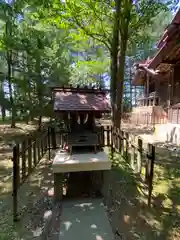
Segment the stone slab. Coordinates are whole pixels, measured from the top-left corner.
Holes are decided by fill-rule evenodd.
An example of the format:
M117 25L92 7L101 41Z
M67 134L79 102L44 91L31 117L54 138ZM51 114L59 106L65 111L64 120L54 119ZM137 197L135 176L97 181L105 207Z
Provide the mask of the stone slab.
M108 154L103 151L102 152L94 153L90 153L74 154L70 155L69 153L66 153L58 151L55 157L53 162L52 167L54 173L72 172L85 171L105 170L110 170L111 168L111 162L109 158L108 159Z
M101 199L91 199L83 200L73 200L63 203L62 210L62 216L60 226L59 240L70 240L74 239L83 240L114 240L112 231L104 205Z

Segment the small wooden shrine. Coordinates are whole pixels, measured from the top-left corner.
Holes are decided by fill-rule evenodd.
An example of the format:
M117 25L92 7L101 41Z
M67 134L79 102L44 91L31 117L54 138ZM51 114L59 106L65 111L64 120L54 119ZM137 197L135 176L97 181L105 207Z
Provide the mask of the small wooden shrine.
M102 88L97 89L84 87L85 88L75 87L77 88L69 87L54 87L53 92L54 112L58 120L62 120L67 131L64 148L57 153L53 162L53 170L55 179L54 184L56 199L61 199L62 195L62 177L64 180L64 173L68 174L67 181L67 196L75 195L75 192L79 191L81 195L94 193L99 194L103 178L102 177L103 171L111 169L111 162L108 157L107 153L103 152L104 140L104 133L103 128L96 120L102 117L103 113L110 112L111 110L109 102L106 96L107 90L101 89Z
M103 131L103 127L97 124L96 119L101 118L103 113L111 111L110 105L106 96L107 91L101 88L97 89L84 87L85 88L75 87L77 88L69 87L55 87L53 90L54 111L57 118L64 122L64 126L67 130L67 136L65 140L65 145L62 151L57 152L53 162L54 182L55 193L56 199L62 199L62 179L64 179L64 173L68 173L67 182L68 196L74 195L74 192L80 191L80 194L90 194L92 191L97 193L101 190L99 186L102 184L102 172L111 169L111 163L106 153L101 151L104 144Z
M66 144L70 152L72 153L73 148L81 147L87 147L94 146L95 151L102 145L101 140L101 127L96 123L96 119L101 118L103 113L111 111L110 106L108 100L106 96L107 91L100 88L96 89L92 88L90 89L86 87L82 88L76 87L78 88L68 87L63 87L61 88L53 88L54 111L57 117L63 121L68 131L67 139L66 140Z

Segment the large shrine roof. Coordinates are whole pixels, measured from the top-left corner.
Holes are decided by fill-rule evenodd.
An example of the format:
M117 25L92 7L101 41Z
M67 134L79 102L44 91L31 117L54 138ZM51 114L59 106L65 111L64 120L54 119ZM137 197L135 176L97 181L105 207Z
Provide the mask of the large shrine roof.
M170 70L171 66L175 64L180 63L180 10L178 10L175 16L172 21L164 32L163 36L157 44L158 50L154 56L154 57L145 61L142 61L136 64L136 69L134 74L133 85L144 85L145 79L146 79L147 71L150 70L151 72L149 75L154 79L168 79L166 75L167 75ZM154 74L150 74L153 72L154 70Z
M180 26L180 10L178 10L176 14L171 23L165 31L163 35L158 44L158 49L159 49L155 56L152 59L148 66L150 68L156 68L159 66L158 65L166 63L169 64L176 64L180 59L180 32L179 34Z

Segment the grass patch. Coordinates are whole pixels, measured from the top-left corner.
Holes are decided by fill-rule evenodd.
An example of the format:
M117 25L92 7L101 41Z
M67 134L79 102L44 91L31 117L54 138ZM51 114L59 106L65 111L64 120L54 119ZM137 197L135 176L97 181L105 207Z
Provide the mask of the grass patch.
M179 226L180 218L180 211L179 207L180 201L180 172L177 168L155 165L154 174L154 183L152 207L148 209L147 202L147 197L143 192L138 189L142 189L143 183L137 175L133 173L128 163L116 153L112 161L113 165L112 171L108 175L106 179L106 185L109 187L106 196L106 203L108 207L109 216L114 232L116 232L126 239L131 240L141 239L154 240L152 239L173 240L180 239L180 230Z

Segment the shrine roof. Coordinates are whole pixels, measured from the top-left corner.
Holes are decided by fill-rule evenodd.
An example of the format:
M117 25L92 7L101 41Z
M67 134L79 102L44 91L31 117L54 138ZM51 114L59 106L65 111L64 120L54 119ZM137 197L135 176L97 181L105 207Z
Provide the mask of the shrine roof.
M111 110L110 104L108 98L107 100L106 92L105 90L97 89L76 88L55 88L53 89L54 101L54 111L66 112L79 111L84 111L88 112L91 111L106 112L110 112Z
M167 28L164 33L157 46L158 46L159 49L155 56L153 57L148 66L150 68L156 68L162 63L172 64L176 64L180 59L180 11L179 9L171 23Z
M144 85L144 84L146 77L146 71L150 72L151 79L167 79L165 76L170 70L172 64L176 64L180 62L180 10L178 10L175 16L172 21L164 32L163 36L157 44L158 50L155 55L150 59L149 57L146 61L142 61L136 64L136 68L133 81L133 85ZM156 74L156 77L151 74L153 71L157 73L158 71L159 75Z

